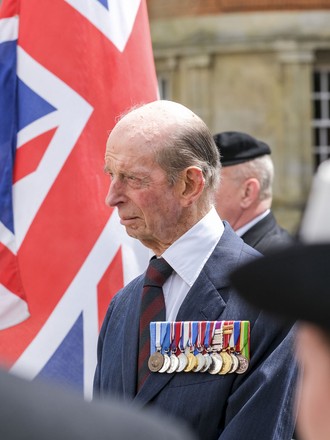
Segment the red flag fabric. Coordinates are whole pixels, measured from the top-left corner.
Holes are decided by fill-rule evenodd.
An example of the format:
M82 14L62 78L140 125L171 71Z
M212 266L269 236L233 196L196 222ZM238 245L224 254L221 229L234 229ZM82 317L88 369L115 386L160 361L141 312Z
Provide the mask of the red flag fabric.
M86 396L90 396L96 359L96 346L99 329L111 297L125 283L146 268L148 253L139 243L128 238L118 219L117 213L106 207L104 202L109 182L102 172L106 139L118 116L133 106L157 99L157 86L145 0L4 0L0 10L0 266L0 362L12 371L32 379L40 377L53 378L82 389Z

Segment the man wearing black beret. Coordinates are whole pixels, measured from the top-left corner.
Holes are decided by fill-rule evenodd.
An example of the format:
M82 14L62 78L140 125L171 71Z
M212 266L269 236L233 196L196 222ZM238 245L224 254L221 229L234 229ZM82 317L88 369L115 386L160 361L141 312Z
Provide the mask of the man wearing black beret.
M222 164L221 181L216 198L216 208L221 218L228 221L239 236L248 244L263 254L267 253L278 246L290 243L292 239L287 231L279 226L271 210L272 198L272 186L274 174L274 167L270 156L271 152L270 147L265 143L243 132L229 131L214 135L215 142L219 150Z

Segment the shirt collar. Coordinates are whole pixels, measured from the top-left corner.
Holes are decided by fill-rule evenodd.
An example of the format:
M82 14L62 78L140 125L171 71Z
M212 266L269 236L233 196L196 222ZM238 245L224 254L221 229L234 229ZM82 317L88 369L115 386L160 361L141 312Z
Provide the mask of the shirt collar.
M260 221L270 213L270 209L267 209L265 212L256 217L252 220L240 228L235 231L238 236L242 237L243 233L244 234L256 224Z
M197 278L205 264L221 237L224 230L224 226L219 216L213 206L210 211L196 224L176 241L164 252L162 256L173 268L176 273L191 287Z

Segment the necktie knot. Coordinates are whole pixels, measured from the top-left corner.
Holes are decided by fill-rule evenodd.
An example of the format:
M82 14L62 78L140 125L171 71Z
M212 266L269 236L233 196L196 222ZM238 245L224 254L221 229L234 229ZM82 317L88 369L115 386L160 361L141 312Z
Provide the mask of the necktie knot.
M145 278L144 282L144 286L149 286L162 287L165 282L169 277L173 271L173 269L163 258L159 258L153 257L150 261L147 269Z

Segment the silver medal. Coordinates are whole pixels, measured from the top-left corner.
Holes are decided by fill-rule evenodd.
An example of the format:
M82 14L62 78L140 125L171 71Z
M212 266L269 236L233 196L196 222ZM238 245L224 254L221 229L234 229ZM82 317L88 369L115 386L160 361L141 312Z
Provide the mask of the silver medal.
M212 353L210 357L211 357L211 362L212 362L208 370L209 373L212 374L218 374L220 371L222 367L223 363L221 356L217 353Z
M202 353L198 353L196 356L197 362L198 362L196 366L193 370L193 372L200 372L205 365L205 358Z
M164 356L164 363L162 367L159 371L159 373L163 373L167 371L169 369L170 365L170 357L166 354L162 355Z
M178 357L174 354L172 353L170 357L170 366L168 370L167 369L167 373L173 373L178 370L177 369L179 365L179 361Z
M179 364L176 370L177 372L181 372L187 367L188 361L188 360L185 354L184 353L180 353L179 357L178 355Z

